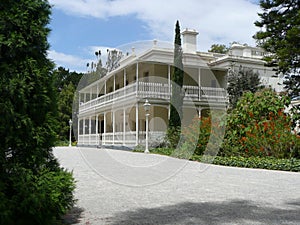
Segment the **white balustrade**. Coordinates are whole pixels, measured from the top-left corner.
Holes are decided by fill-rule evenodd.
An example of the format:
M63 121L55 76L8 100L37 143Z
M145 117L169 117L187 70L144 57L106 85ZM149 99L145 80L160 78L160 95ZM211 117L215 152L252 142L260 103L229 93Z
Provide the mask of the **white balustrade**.
M145 82L138 82L138 90L136 90L136 83L133 83L126 86L115 91L99 97L85 103L81 103L79 108L79 112L82 112L92 108L111 103L112 101L119 100L131 97L137 96L141 98L155 98L169 100L171 96L171 93L169 93L169 88L168 84L161 83ZM223 88L201 87L184 85L183 88L184 94L186 98L190 98L193 100L201 100L201 98L205 99L209 98L224 101L227 96L226 90Z

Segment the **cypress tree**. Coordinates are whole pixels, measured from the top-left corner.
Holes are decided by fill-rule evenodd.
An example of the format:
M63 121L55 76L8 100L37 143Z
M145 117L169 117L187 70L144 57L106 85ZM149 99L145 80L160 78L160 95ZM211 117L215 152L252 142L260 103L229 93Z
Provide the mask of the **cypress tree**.
M170 145L176 145L179 139L180 135L181 122L182 116L183 94L182 90L183 82L183 76L184 74L183 69L182 56L181 37L179 21L177 19L175 31L174 51L174 55L172 79L173 83L172 88L172 94L170 104L170 114L169 123L168 138L176 141Z

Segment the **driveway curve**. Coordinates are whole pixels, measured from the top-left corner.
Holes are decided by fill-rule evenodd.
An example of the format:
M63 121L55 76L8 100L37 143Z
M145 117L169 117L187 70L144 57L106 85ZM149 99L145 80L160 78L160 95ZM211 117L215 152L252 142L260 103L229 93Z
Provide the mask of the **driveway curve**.
M75 196L78 200L76 207L65 217L66 224L124 225L185 224L201 224L205 225L212 224L221 225L246 224L285 224L300 224L300 173L287 172L256 169L236 168L210 165L151 154L136 153L125 151L90 148L68 147L56 147L53 151L63 167L72 170L77 183Z

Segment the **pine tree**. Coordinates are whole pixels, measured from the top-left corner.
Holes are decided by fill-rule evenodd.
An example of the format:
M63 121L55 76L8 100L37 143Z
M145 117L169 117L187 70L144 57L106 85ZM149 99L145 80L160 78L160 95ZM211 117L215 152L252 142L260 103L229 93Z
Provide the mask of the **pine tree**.
M290 95L300 95L300 76L299 78L300 62L300 5L298 0L260 0L260 6L263 12L258 14L260 16L260 20L255 22L255 25L261 29L261 31L257 32L254 36L260 46L264 48L268 53L273 53L264 58L273 66L278 65L278 73L284 73L288 78L286 87L290 90Z

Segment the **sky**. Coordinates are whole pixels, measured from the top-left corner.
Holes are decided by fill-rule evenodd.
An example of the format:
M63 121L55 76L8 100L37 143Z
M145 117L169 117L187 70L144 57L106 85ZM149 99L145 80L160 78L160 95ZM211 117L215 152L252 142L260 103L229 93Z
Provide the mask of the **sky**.
M197 47L199 51L209 51L211 44L224 44L228 46L231 42L235 41L255 46L255 41L252 37L258 29L253 23L259 19L257 13L261 10L256 0L145 0L48 0L52 7L51 21L49 25L51 32L48 39L50 46L48 53L48 57L53 60L57 67L61 66L71 71L84 72L88 71L86 67L87 63L96 62L95 51L101 50L102 54L102 60L105 61L105 53L108 48L113 49L123 45L132 45L134 48L134 43L147 40L154 40L163 41L172 43L174 39L174 32L176 20L180 21L181 32L186 28L194 29L199 32L197 39Z

